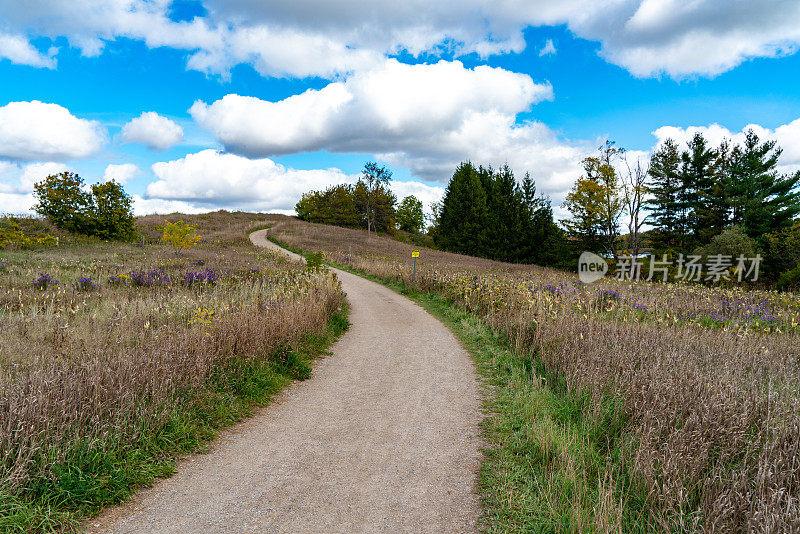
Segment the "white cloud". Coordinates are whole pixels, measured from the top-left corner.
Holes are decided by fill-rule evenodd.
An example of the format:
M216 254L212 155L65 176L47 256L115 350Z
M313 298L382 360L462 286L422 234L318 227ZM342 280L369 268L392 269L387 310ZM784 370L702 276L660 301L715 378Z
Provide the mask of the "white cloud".
M314 0L207 0L208 15L185 22L172 22L168 16L171 1L163 0L109 0L105 2L41 0L34 3L0 0L0 30L10 37L1 53L20 63L50 67L53 59L24 44L23 36L65 37L87 57L101 53L105 42L121 37L140 40L150 47L166 46L189 51L188 67L225 75L234 64L249 63L265 76L322 76L330 78L371 67L387 55L407 50L411 55L476 52L482 56L521 51L525 46L523 30L530 26L566 25L575 36L599 42L601 56L639 76L667 75L678 78L700 74L711 76L724 72L750 58L771 57L794 52L800 43L800 3L783 0L762 0L755 2L737 0L611 0L600 2L589 0L527 0L444 0L433 2L422 0L373 0L369 2Z
M198 207L188 202L173 200L167 200L155 198L143 198L138 195L132 195L133 203L133 211L136 216L155 214L163 214L176 213L191 214L209 212L208 207Z
M276 102L230 94L210 105L197 101L190 111L196 121L215 135L229 150L251 156L283 154L324 149L339 151L371 151L394 150L399 146L411 147L424 143L431 135L458 128L476 114L491 113L512 116L539 101L553 97L550 84L535 84L529 76L486 66L467 69L459 62L440 62L433 65L406 65L391 58L379 68L355 75L344 82L334 82L319 90L313 90Z
M35 202L32 194L6 193L0 189L0 215L32 215L33 213L32 209L31 209Z
M319 90L310 90L277 102L270 102L251 97L229 95L211 104L196 102L190 111L197 122L211 131L228 150L253 157L321 150L336 152L370 152L393 165L408 167L416 177L433 182L446 182L459 162L469 159L478 163L498 166L507 162L520 173L528 170L534 173L542 189L557 197L567 190L579 169L578 164L587 147L564 141L543 124L535 121L516 124L517 115L541 100L553 98L550 84L535 84L528 76L490 67L464 68L460 62L440 62L434 65L407 65L390 59L380 68L356 75L343 82L334 82Z
M158 180L147 186L146 197L168 200L181 200L197 205L259 210L292 209L303 193L312 190L321 189L333 184L351 182L351 178L337 169L299 170L288 169L268 158L251 159L208 149L173 161L156 163L151 167Z
M548 39L543 47L539 50L539 56L541 57L549 55L556 55L557 51L552 39Z
M121 135L124 142L129 143L141 143L155 150L165 150L182 141L184 136L182 127L173 121L154 112L144 112L138 117L133 119L123 126Z
M15 160L64 160L88 157L101 149L106 140L105 131L97 122L78 118L74 116L64 107L54 104L31 101L29 102L12 102L0 108L0 157Z
M47 54L43 54L29 43L27 39L18 35L10 35L0 33L0 59L8 59L13 63L51 69L55 68L56 62L53 57L57 52L57 48L51 48Z
M108 181L113 180L123 185L141 173L141 171L137 165L129 163L125 163L123 164L110 164L105 168L103 180Z

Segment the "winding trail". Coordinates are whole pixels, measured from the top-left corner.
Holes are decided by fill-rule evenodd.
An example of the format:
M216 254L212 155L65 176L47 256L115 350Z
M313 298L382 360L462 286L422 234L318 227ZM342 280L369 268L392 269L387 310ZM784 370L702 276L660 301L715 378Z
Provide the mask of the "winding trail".
M209 532L429 532L433 533L474 532L480 511L475 486L480 460L480 388L470 356L461 347L450 331L416 304L389 289L346 272L336 270L351 305L351 328L332 348L332 355L317 362L311 379L294 384L257 415L223 433L207 455L196 455L179 466L176 474L139 493L132 502L110 510L87 525L90 531L119 533L148 532L202 533ZM266 230L249 236L255 245L281 250L266 239Z

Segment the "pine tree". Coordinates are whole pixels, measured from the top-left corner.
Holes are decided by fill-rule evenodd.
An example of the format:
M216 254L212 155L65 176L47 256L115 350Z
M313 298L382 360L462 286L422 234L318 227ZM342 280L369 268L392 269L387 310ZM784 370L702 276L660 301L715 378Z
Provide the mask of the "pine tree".
M521 252L522 222L522 195L513 173L508 165L505 165L490 178L487 194L488 213L486 230L485 255L498 260L511 261L519 260Z
M732 221L736 224L741 224L750 237L760 239L763 235L789 227L800 212L800 192L797 187L800 182L800 172L786 176L779 176L777 169L778 161L782 151L775 141L766 141L762 144L754 131L750 130L746 133L744 145L736 147L732 153L732 162L728 189L733 207Z
M661 146L651 157L649 170L650 182L648 189L651 197L647 204L651 214L654 229L653 246L657 249L664 249L676 247L680 240L679 214L680 210L680 203L679 199L681 183L680 168L681 157L676 143L670 138L665 141Z
M468 161L460 165L456 170L447 187L443 198L437 235L437 244L447 250L480 256L484 248L484 235L487 219L487 196L478 170Z
M682 248L693 248L699 242L702 229L707 222L709 216L704 209L707 200L715 183L715 176L713 162L717 156L716 151L708 147L708 143L703 135L697 131L687 146L687 150L681 154L681 188L678 196L679 208L678 228L680 233L683 237Z

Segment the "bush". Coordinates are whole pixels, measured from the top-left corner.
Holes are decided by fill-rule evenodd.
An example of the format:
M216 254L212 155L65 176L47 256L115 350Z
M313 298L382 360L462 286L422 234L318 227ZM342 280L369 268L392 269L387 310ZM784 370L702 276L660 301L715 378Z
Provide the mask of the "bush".
M172 223L165 221L163 228L162 240L174 247L177 253L183 250L191 248L199 242L202 238L196 232L196 225L188 225L182 220Z
M704 261L710 256L723 255L730 256L735 260L739 255L743 255L747 258L755 257L756 251L756 242L745 233L741 227L733 226L726 229L718 235L712 238L710 243L695 250L695 254L703 256Z
M84 190L84 181L79 175L69 172L48 176L42 181L34 185L34 195L38 201L33 210L51 221L57 228L81 234L97 236L106 239L125 239L133 233L132 199L125 192L121 185L112 180L101 184L92 185L90 193Z
M792 291L796 291L800 290L800 262L795 267L795 268L784 272L779 277L776 286L778 289Z
M17 219L13 217L0 218L0 250L10 246L22 249L30 248L37 245L46 246L53 246L57 245L57 239L52 235L45 233L41 233L37 235L25 235Z

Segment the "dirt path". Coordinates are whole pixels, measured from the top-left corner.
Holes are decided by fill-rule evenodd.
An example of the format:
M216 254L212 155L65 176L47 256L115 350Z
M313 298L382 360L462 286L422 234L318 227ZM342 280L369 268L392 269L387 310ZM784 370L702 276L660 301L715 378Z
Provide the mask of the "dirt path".
M333 355L317 363L311 379L291 386L274 404L217 439L209 455L198 455L180 465L176 474L140 494L132 503L113 509L88 525L92 531L127 532L429 532L438 533L474 531L480 508L474 489L480 458L478 425L481 418L478 384L470 358L447 328L409 300L380 285L337 270L351 305L351 328L333 347ZM261 230L250 237L259 246L276 248Z

